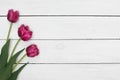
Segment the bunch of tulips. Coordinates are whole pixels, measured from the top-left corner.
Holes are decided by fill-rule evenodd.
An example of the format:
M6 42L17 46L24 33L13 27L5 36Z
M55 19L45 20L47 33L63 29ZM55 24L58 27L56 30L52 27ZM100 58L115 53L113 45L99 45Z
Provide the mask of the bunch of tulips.
M10 53L9 49L10 51L10 43L11 39L10 38L10 34L12 29L12 25L18 21L19 19L19 11L15 11L12 9L11 9L8 11L7 18L10 23L10 25L7 37L6 42L2 48L1 50L0 59L0 80L17 80L17 79L19 75L19 74L28 63L23 64L21 67L17 68L18 64L27 56L28 57L34 57L38 55L40 53L38 48L36 44L32 44L27 47L26 49L26 53L18 60L17 60L19 56L25 49L26 48L24 48L19 51L15 53L15 51L17 47L21 40L22 41L27 41L31 39L33 32L28 28L30 27L24 24L20 25L20 27L18 29L18 34L19 38L14 47L12 51Z

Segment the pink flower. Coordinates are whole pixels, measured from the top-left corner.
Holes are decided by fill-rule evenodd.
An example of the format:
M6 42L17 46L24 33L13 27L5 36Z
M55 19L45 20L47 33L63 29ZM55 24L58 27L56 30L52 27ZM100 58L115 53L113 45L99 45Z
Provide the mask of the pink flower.
M18 30L18 34L20 38L24 41L27 41L31 39L32 35L32 31L28 29L30 28L29 27L24 25L23 23L19 28Z
M11 8L8 12L7 17L8 21L9 21L13 23L17 22L19 18L19 11L15 11L12 9Z
M29 46L28 46L26 50L28 58L29 57L34 57L38 55L39 54L39 50L37 46L38 45L33 44Z

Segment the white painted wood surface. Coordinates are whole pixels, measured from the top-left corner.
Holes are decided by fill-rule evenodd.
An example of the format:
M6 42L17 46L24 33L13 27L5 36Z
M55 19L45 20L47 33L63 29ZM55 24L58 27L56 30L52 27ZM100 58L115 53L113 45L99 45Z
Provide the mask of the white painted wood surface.
M115 63L119 63L120 61L120 41L116 40L112 41L111 39L110 41L98 40L94 41L93 39L92 41L78 40L77 41L71 40L53 41L45 40L47 41L41 40L43 41L39 40L32 40L26 43L27 42L21 42L19 45L17 50L19 50L23 48L28 46L30 44L34 43L38 44L39 49L40 47L40 52L41 52L40 56L39 56L35 58L27 58L22 62L26 62L29 61L31 63L110 63L114 62ZM4 41L2 40L0 44L1 45L6 41ZM13 40L12 43L13 44L17 41ZM13 47L14 46L11 46L11 50ZM25 53L24 51L23 55Z
M102 15L106 14L107 15L112 15L110 14L119 15L120 13L120 9L119 11L120 4L119 6L120 1L118 0L24 0L26 1L22 0L17 0L13 1L1 0L0 3L1 3L0 12L2 14L6 14L6 11L10 8L18 9L22 12L20 13L26 15L31 15L36 14L34 15L39 15L43 14L41 15L54 14L64 14L62 15L68 14L73 15L74 13L74 15L78 14L78 15L80 14L85 15L90 14L94 15L95 14Z
M9 25L9 23L5 17L9 8L10 10L11 8L19 10L21 14L20 21L17 23L13 25L13 30L11 36L13 45L16 40L14 39L18 39L17 33L17 29L20 25L21 24L27 24L30 26L34 33L32 40L28 42L21 42L17 49L18 50L22 48L21 46L27 47L29 44L34 43L38 44L41 54L37 57L32 59L30 58L26 58L23 62L23 63L29 61L30 63L24 70L20 75L18 80L54 80L81 80L79 79L86 80L120 80L119 73L120 75L120 18L120 9L119 11L120 4L119 6L120 2L119 0L17 0L13 1L1 0L0 3L0 49L4 43ZM13 46L12 44L11 48L11 50Z
M34 33L34 35L32 39L76 39L97 38L119 38L120 32L120 18L117 17L113 18L114 17L110 18L111 17L106 18L100 17L101 18L87 17L55 17L21 17L19 22L18 23L13 25L13 30L11 36L12 39L18 39L17 31L19 26L22 24L28 24L30 26ZM0 26L2 26L5 28L0 29L1 34L0 35L0 39L5 39L6 37L9 26L9 24L6 18L5 17L3 18L4 17L0 18L0 22L1 22Z
M119 76L120 72L120 65L116 64L117 65L104 64L106 65L93 65L95 64L91 65L55 65L51 64L53 65L28 65L24 70L19 77L19 80L26 80L30 79L31 80L31 79L42 80L81 80L79 79L86 80L119 80L120 78Z

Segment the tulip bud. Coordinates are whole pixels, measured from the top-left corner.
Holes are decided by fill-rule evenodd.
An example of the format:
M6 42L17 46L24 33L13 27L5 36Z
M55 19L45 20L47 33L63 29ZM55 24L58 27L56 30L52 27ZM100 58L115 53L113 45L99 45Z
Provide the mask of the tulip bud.
M30 28L29 27L24 25L23 23L19 28L18 30L18 34L20 38L24 41L27 41L31 39L32 35L32 31L28 29Z
M38 45L33 44L29 46L28 46L26 50L28 58L29 57L34 57L38 55L39 54L39 50L37 46Z
M8 21L11 21L9 22L14 23L18 21L19 17L19 11L15 11L12 9L11 8L8 12L7 17Z

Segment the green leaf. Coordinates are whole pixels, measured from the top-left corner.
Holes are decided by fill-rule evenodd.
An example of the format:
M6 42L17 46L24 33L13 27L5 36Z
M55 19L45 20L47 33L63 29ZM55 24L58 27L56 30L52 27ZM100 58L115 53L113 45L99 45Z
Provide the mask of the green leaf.
M4 67L0 69L0 80L7 80L8 78L8 76L6 76L4 71L7 69Z
M24 50L23 48L22 50L21 50L14 55L10 60L7 65L8 73L11 72L12 69L14 64L16 61L18 57Z
M7 80L10 76L12 74L13 66L17 59L17 58L20 54L21 53L25 50L23 49L21 50L14 55L7 64L6 66L1 69L0 70L0 78L4 78L3 79L3 80ZM0 79L0 80L1 80L2 79Z
M7 65L10 66L12 66L16 61L19 55L23 52L25 48L23 49L18 52L12 57L11 58Z
M0 61L0 69L6 65L7 63L8 58L9 54L9 51L10 39L9 39L2 48L1 50Z
M13 72L9 79L7 80L17 80L19 74L24 68L28 63L25 64L18 69L17 71Z

